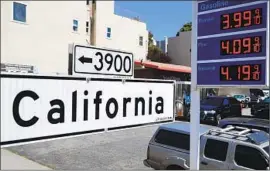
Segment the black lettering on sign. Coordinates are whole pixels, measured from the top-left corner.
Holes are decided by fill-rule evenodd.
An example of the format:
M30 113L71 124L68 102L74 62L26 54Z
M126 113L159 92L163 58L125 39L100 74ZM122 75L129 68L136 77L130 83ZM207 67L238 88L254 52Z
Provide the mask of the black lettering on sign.
M87 121L88 119L88 99L84 99L84 121ZM88 95L88 91L86 89L84 92L85 97L86 96Z
M131 102L131 98L130 97L128 98L123 98L123 117L126 117L127 105L128 102Z
M136 103L135 108L135 116L138 116L138 112L139 106L138 105L140 101L142 105L141 106L141 111L142 115L145 115L145 101L143 97L138 97L140 98L135 98L135 105Z
M129 56L125 56L123 59L122 56L120 54L116 54L114 57L111 53L108 53L104 54L104 58L103 55L101 52L96 52L95 54L98 58L98 64L95 64L94 67L97 71L101 71L103 68L105 63L105 66L107 63L107 71L109 71L113 68L111 67L114 66L114 70L117 72L121 72L122 70L126 73L129 73L131 70L132 64L131 57Z
M155 114L164 114L164 99L158 95L155 102L152 98L152 92L153 91L149 90L149 97L123 97L120 102L118 102L115 98L111 97L102 105L103 100L102 97L103 93L101 90L97 91L93 101L91 100L92 105L88 103L91 101L87 98L88 94L89 94L87 90L84 91L84 96L82 100L78 100L78 94L77 90L72 92L72 98L70 102L72 102L71 111L66 111L65 108L64 100L60 99L52 99L49 103L51 107L47 114L47 121L51 124L65 123L66 118L65 112L71 113L70 118L72 122L77 122L77 113L78 111L82 111L77 109L78 105L77 103L83 103L83 105L79 105L79 107L83 107L83 111L78 116L82 116L84 121L88 121L90 116L95 118L95 120L99 120L101 116L99 115L105 113L102 111L105 111L108 118L112 119L116 117L119 109L123 112L123 116L119 116L121 117L136 116L144 116L147 111L149 115L153 115L153 109ZM39 119L34 113L32 118L27 120L22 119L23 115L19 113L20 102L25 98L28 97L32 98L35 101L40 98L35 92L28 90L18 93L14 99L13 104L13 115L15 122L19 125L23 127L29 127L35 124ZM94 111L89 116L89 106L92 106L93 104ZM41 108L40 111L45 110ZM48 104L42 104L46 106ZM105 105L105 110L103 109ZM121 104L120 108L119 104ZM147 110L146 108L150 108Z
M156 98L157 102L160 102L158 103L157 103L155 109L157 114L160 114L164 112L163 109L164 105L163 98L162 97L158 97Z
M124 71L127 73L130 72L131 68L131 60L129 56L125 56L124 61L124 65L123 63L124 67ZM127 64L127 62L128 62L128 63Z
M153 114L152 113L152 97L150 96L149 99L149 115ZM150 94L148 95L152 95L152 91L150 89L149 93Z
M122 69L122 59L120 55L116 55L115 57L114 66L116 72L120 72ZM117 67L117 62L117 58L118 60L119 61L121 62L118 62L120 65L121 66Z
M100 64L99 67L95 65L94 66L97 71L101 71L103 67L103 56L101 52L97 52L95 55L100 57L98 61L99 61Z
M37 122L39 118L35 116L34 116L29 120L28 121L24 120L20 117L19 109L21 100L26 97L29 97L33 99L34 101L38 99L39 97L36 93L30 90L25 90L27 91L23 91L18 94L17 95L14 100L13 103L13 117L16 123L21 126L24 127L28 127L33 125Z
M57 105L60 107L58 108L52 108L48 113L47 117L48 121L52 124L64 123L64 116L65 118L64 114L65 116L64 104L62 100L56 99L54 101L53 99L50 103L51 106ZM53 118L53 116L55 113L59 113L59 117L57 118Z
M98 91L96 94L96 98L94 99L95 109L95 118L96 120L99 119L100 114L100 110L98 109L100 109L99 106L102 102L102 99L99 97L102 95L102 91Z
M105 62L110 65L109 66L107 69L108 71L111 69L113 62L113 56L109 53L105 55Z
M77 118L77 91L74 91L72 94L72 122L76 122Z
M118 104L115 98L111 98L107 101L106 108L106 113L109 118L112 119L117 115L118 109ZM110 109L110 105L113 104L114 104L114 110L111 114Z

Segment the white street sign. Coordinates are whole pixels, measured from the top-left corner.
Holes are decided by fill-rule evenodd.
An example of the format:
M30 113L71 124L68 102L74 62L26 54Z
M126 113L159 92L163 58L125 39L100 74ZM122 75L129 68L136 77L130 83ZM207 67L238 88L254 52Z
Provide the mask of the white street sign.
M132 127L144 124L148 124L157 123L163 121L174 121L174 81L163 81L135 79L124 82L120 79L110 79L94 78L87 80L83 77L73 77L22 75L1 74L1 146L9 146L19 144L70 136L85 134L95 132L103 132L106 130L123 129L123 127Z
M74 53L73 64L73 75L94 75L100 77L109 77L111 78L117 76L129 77L133 77L134 72L134 63L133 54L131 53L121 51L99 48L90 46L86 46L76 45L74 47L73 55Z

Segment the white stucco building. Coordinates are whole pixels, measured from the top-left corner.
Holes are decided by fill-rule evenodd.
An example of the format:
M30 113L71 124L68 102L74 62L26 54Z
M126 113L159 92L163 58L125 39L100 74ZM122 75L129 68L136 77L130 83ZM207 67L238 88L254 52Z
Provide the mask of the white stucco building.
M96 12L96 45L100 47L104 47L122 50L126 51L133 52L134 55L134 59L138 60L145 59L147 54L148 48L148 32L146 26L146 24L142 22L137 20L124 17L114 14L114 1L97 1Z
M85 45L89 45L91 41L91 5L92 1L1 1L1 63L19 64L36 66L39 73L53 73L68 74L68 44L75 43ZM145 23L115 15L114 12L114 1L96 1L96 46L133 52L135 59L145 58L147 51L147 43L144 41L148 39L148 34ZM142 36L142 42L140 40Z
M191 66L191 31L187 32L180 32L179 36L173 37L168 37L170 38L165 37L165 40L162 40L157 42L157 46L165 53L167 53L170 58L172 59L171 63L174 64L178 65Z

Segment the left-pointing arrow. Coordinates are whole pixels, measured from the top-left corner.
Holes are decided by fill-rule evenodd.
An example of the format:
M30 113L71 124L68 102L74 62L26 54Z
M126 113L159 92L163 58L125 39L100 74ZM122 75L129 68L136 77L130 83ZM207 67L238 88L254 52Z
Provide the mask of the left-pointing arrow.
M83 56L79 58L79 61L84 64L85 63L92 63L92 58L87 58Z

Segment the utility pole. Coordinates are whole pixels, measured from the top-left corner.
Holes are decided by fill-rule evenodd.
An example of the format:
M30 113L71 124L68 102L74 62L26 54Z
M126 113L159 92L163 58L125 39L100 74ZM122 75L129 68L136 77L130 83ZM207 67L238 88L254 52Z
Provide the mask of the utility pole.
M90 39L90 44L94 46L96 45L96 0L92 0L91 9L90 21L91 25L90 23L91 26Z

